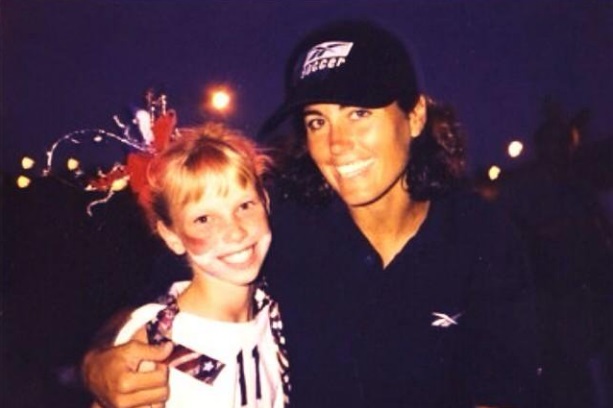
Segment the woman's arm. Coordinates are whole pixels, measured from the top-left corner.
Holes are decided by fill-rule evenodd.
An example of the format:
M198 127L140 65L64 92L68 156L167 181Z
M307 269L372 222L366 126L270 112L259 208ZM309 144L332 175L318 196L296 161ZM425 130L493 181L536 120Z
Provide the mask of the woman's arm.
M168 367L162 363L168 356L172 349L170 343L157 346L147 344L139 340L132 340L122 345L112 346L117 333L130 315L131 310L125 310L118 313L110 319L98 333L92 347L84 356L82 366L82 372L85 385L94 395L99 405L106 407L124 408L145 406L162 407L168 396ZM138 371L140 363L146 360L155 363L152 371L142 372Z

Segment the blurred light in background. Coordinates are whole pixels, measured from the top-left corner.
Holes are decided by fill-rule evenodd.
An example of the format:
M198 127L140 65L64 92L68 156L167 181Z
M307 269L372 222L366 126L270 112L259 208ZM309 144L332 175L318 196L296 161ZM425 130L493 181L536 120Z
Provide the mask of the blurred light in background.
M509 143L507 151L508 151L508 155L512 158L516 158L522 153L523 149L523 144L519 141L511 141L513 142Z
M23 169L27 170L32 168L34 166L35 162L33 159L27 156L24 156L21 161L21 165Z
M79 166L79 161L73 158L69 158L67 161L67 166L68 170L72 171L76 170Z
M24 189L28 187L29 186L31 182L30 178L26 177L27 176L20 175L17 179L17 185L20 189Z
M488 171L488 176L491 181L497 180L496 179L500 176L501 170L498 166L494 165L490 167Z
M233 91L227 86L221 85L214 85L206 88L203 107L206 112L217 114L226 114L233 110L233 100L234 98Z
M231 100L230 95L224 90L220 90L214 92L211 98L211 102L214 109L221 111L225 110L229 107Z

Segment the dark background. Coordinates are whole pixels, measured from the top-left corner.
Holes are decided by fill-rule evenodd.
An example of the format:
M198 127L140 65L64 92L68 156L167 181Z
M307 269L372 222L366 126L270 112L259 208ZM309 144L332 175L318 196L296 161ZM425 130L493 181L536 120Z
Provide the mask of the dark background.
M202 121L203 91L212 84L225 83L235 90L235 111L226 119L253 134L269 113L280 103L282 96L282 71L285 59L294 43L308 30L328 20L353 17L375 19L399 34L414 51L428 95L454 104L469 136L470 169L505 162L506 143L513 139L528 140L541 119L543 98L552 97L569 115L584 107L591 110L589 138L611 137L608 118L613 109L613 2L603 0L571 1L544 1L476 0L472 1L424 0L410 1L391 0L323 1L269 0L247 1L132 0L128 1L2 0L2 170L17 172L22 154L43 158L45 150L64 133L83 128L99 128L116 131L112 117L130 104L139 102L144 90L152 85L167 92L171 105L178 110L181 125Z

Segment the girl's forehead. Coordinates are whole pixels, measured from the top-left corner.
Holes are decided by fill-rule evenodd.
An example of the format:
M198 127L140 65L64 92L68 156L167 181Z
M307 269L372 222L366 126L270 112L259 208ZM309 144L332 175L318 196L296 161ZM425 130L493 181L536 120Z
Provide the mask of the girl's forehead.
M243 169L237 169L230 166L219 171L208 172L198 178L199 189L201 190L201 194L227 195L231 190L246 190L251 188L255 188L255 176L246 171L240 171Z
M257 193L256 181L238 172L223 172L219 173L208 173L199 178L193 180L193 184L184 190L179 199L175 201L179 208L188 204L196 202L205 202L208 200L218 201L221 199L231 199L254 193Z
M225 185L216 186L212 184L198 195L193 195L181 203L176 203L174 211L176 219L201 215L205 213L219 213L232 212L246 200L253 200L258 194L256 189L251 182L243 185L237 182L233 182Z
M215 178L206 183L203 184L200 195L201 199L212 198L223 198L246 194L256 191L256 187L253 182L247 179L236 177L231 177L233 178L221 179Z

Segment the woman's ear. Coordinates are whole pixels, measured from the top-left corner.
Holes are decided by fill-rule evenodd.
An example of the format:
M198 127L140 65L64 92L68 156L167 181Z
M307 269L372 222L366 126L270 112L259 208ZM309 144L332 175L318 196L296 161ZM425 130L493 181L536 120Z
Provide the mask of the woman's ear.
M414 107L410 113L409 111L409 123L410 127L411 137L415 138L420 135L426 123L427 117L427 104L426 99L424 95L420 95Z
M169 249L177 255L181 255L185 254L186 250L184 246L182 241L178 235L168 227L161 221L157 221L156 226L157 231L160 236L164 241Z

